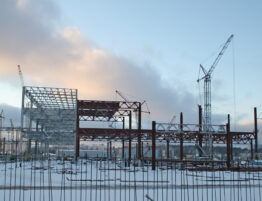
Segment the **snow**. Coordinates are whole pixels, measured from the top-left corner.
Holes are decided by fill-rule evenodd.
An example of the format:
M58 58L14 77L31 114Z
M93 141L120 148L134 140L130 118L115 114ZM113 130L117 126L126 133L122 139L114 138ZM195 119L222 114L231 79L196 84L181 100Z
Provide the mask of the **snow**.
M51 161L40 161L16 162L8 163L2 162L0 165L0 192L1 200L37 201L53 200L74 201L91 200L112 201L125 200L129 201L138 200L144 201L151 200L191 200L195 201L214 200L261 200L261 172L239 172L221 171L211 172L203 171L199 172L186 170L181 170L174 167L170 168L165 165L152 171L150 166L138 167L131 166L126 168L124 162L116 161L102 161L80 160L76 163L65 161L49 160Z

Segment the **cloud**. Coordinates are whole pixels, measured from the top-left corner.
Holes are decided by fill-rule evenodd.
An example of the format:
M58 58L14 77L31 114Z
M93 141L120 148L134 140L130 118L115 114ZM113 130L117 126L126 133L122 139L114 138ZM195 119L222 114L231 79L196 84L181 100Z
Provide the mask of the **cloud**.
M97 99L114 100L114 91L117 89L127 94L131 94L143 100L147 100L152 114L151 120L166 122L170 120L174 114L179 115L179 112L184 112L185 122L197 122L197 101L195 96L188 90L179 84L174 87L168 87L154 67L148 64L142 65L138 65L129 59L116 55L99 47L93 42L88 40L77 27L71 27L61 26L59 9L53 1L41 1L36 3L32 0L11 0L1 2L0 13L0 77L3 82L7 82L13 85L17 80L17 64L21 64L27 86L28 85L49 86L59 87L78 88L80 99ZM132 96L126 98L133 100Z

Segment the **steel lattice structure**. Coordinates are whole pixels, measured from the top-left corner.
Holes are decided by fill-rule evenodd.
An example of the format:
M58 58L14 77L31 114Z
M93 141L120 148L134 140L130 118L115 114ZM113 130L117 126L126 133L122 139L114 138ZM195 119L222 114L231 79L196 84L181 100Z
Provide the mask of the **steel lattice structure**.
M131 146L132 141L138 141L137 151L139 160L143 158L142 151L142 141L152 141L152 162L154 159L156 141L166 141L167 145L167 150L169 150L169 142L180 143L180 160L183 160L183 142L197 143L202 150L202 142L209 141L211 132L211 143L226 144L228 159L227 158L228 167L230 167L232 148L232 143L251 143L255 140L255 153L257 153L257 120L256 107L254 110L254 131L250 132L234 132L230 131L230 119L228 115L228 123L225 125L210 125L210 130L207 132L202 125L202 109L199 105L199 124L187 124L183 123L183 113L180 114L180 124L152 122L152 129L142 129L141 124L142 120L141 115L141 102L111 101L83 100L78 100L76 89L41 87L36 87L29 86L23 87L22 100L21 125L22 137L37 142L41 141L56 145L75 145L76 153L76 157L79 157L80 143L80 139L85 140L104 140L108 141L115 140L124 142L128 140L128 157L131 161ZM123 122L123 128L100 128L80 127L80 121ZM138 116L138 124L136 128L132 128L132 113ZM128 124L125 128L125 117L129 120Z
M23 87L22 100L21 125L23 136L27 138L41 141L42 140L47 140L54 143L60 142L73 141L75 136L77 107L77 89L58 88L42 87L37 87L27 86Z
M213 154L212 141L212 131L213 133L211 126L212 126L211 115L211 76L216 66L220 60L225 51L230 43L234 36L235 35L231 35L227 40L222 49L219 53L215 60L208 71L200 64L200 68L201 68L204 74L204 76L196 81L198 82L204 79L204 123L203 128L205 132L209 132L209 138L207 139L207 143L209 147L209 154L211 158Z

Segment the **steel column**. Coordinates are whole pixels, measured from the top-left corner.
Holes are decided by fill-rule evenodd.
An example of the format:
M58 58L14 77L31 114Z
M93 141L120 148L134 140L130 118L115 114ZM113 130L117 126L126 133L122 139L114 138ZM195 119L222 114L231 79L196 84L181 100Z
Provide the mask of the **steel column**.
M77 160L79 156L80 149L80 145L79 130L79 105L77 100L76 107L77 112L76 123L76 128L75 143L75 159Z
M38 141L36 139L35 144L35 150L34 153L35 151L35 156L37 156L38 148Z
M154 120L152 123L152 170L155 170L156 162L156 123Z
M250 143L250 153L251 155L250 156L252 161L254 159L253 150L253 140L251 138Z
M3 140L2 153L4 156L5 154L5 148L6 142L6 138L4 136Z
M28 142L28 153L32 154L31 153L31 139L29 139Z
M199 108L198 107L199 111L199 134L198 135L199 145L202 149L202 144L203 138L201 134L202 128L202 109L201 105L198 106ZM200 158L202 156L202 152L200 150L199 154Z
M112 159L112 143L113 142L109 141L109 151L110 159Z
M141 102L139 102L138 113L138 159L141 159L142 157L141 141Z
M181 130L180 135L180 160L183 160L183 114L181 111L180 116L180 132Z
M231 134L230 136L230 154L231 152L230 157L232 161L233 159L233 142ZM229 113L227 116L228 127L230 128L228 128L230 133L231 129L230 116L230 115Z
M21 116L21 134L23 132L24 124L24 108L25 94L25 87L22 87L22 101Z
M125 146L125 141L123 137L122 142L122 158L124 161L124 157L125 153L124 155L125 151L124 153L125 149L124 150ZM125 129L125 117L123 117L123 129Z
M255 106L254 111L254 133L255 137L254 135L255 139L255 159L258 160L258 136L257 121L257 109Z
M166 140L167 145L166 148L166 156L168 160L169 157L169 140Z
M227 141L227 167L230 168L231 166L231 147L230 149L231 145L230 147L231 143L231 139L229 127L229 125L227 122L226 126L227 136L226 140L227 139L226 143Z
M123 138L122 143L122 158L124 161L125 155L125 142Z
M131 135L129 132L129 146L128 157L129 163L131 161L131 157L132 145ZM129 128L131 131L132 127L132 113L130 110L129 117Z

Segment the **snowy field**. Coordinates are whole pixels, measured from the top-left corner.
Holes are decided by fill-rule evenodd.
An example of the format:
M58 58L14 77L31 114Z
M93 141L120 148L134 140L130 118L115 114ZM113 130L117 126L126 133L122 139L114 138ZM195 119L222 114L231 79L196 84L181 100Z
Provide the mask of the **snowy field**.
M87 201L117 201L121 200L126 201L131 201L136 200L143 201L152 200L156 201L168 200L191 201L209 201L207 200L222 201L226 200L233 201L248 200L252 201L261 200L261 178L261 172L201 171L201 172L185 170L180 170L179 165L172 164L172 165L163 164L154 171L151 170L151 166L140 167L131 165L127 167L127 163L119 161L103 161L79 160L76 164L69 161L45 160L47 161L12 162L14 163L2 161L0 165L0 192L1 200L6 201Z

